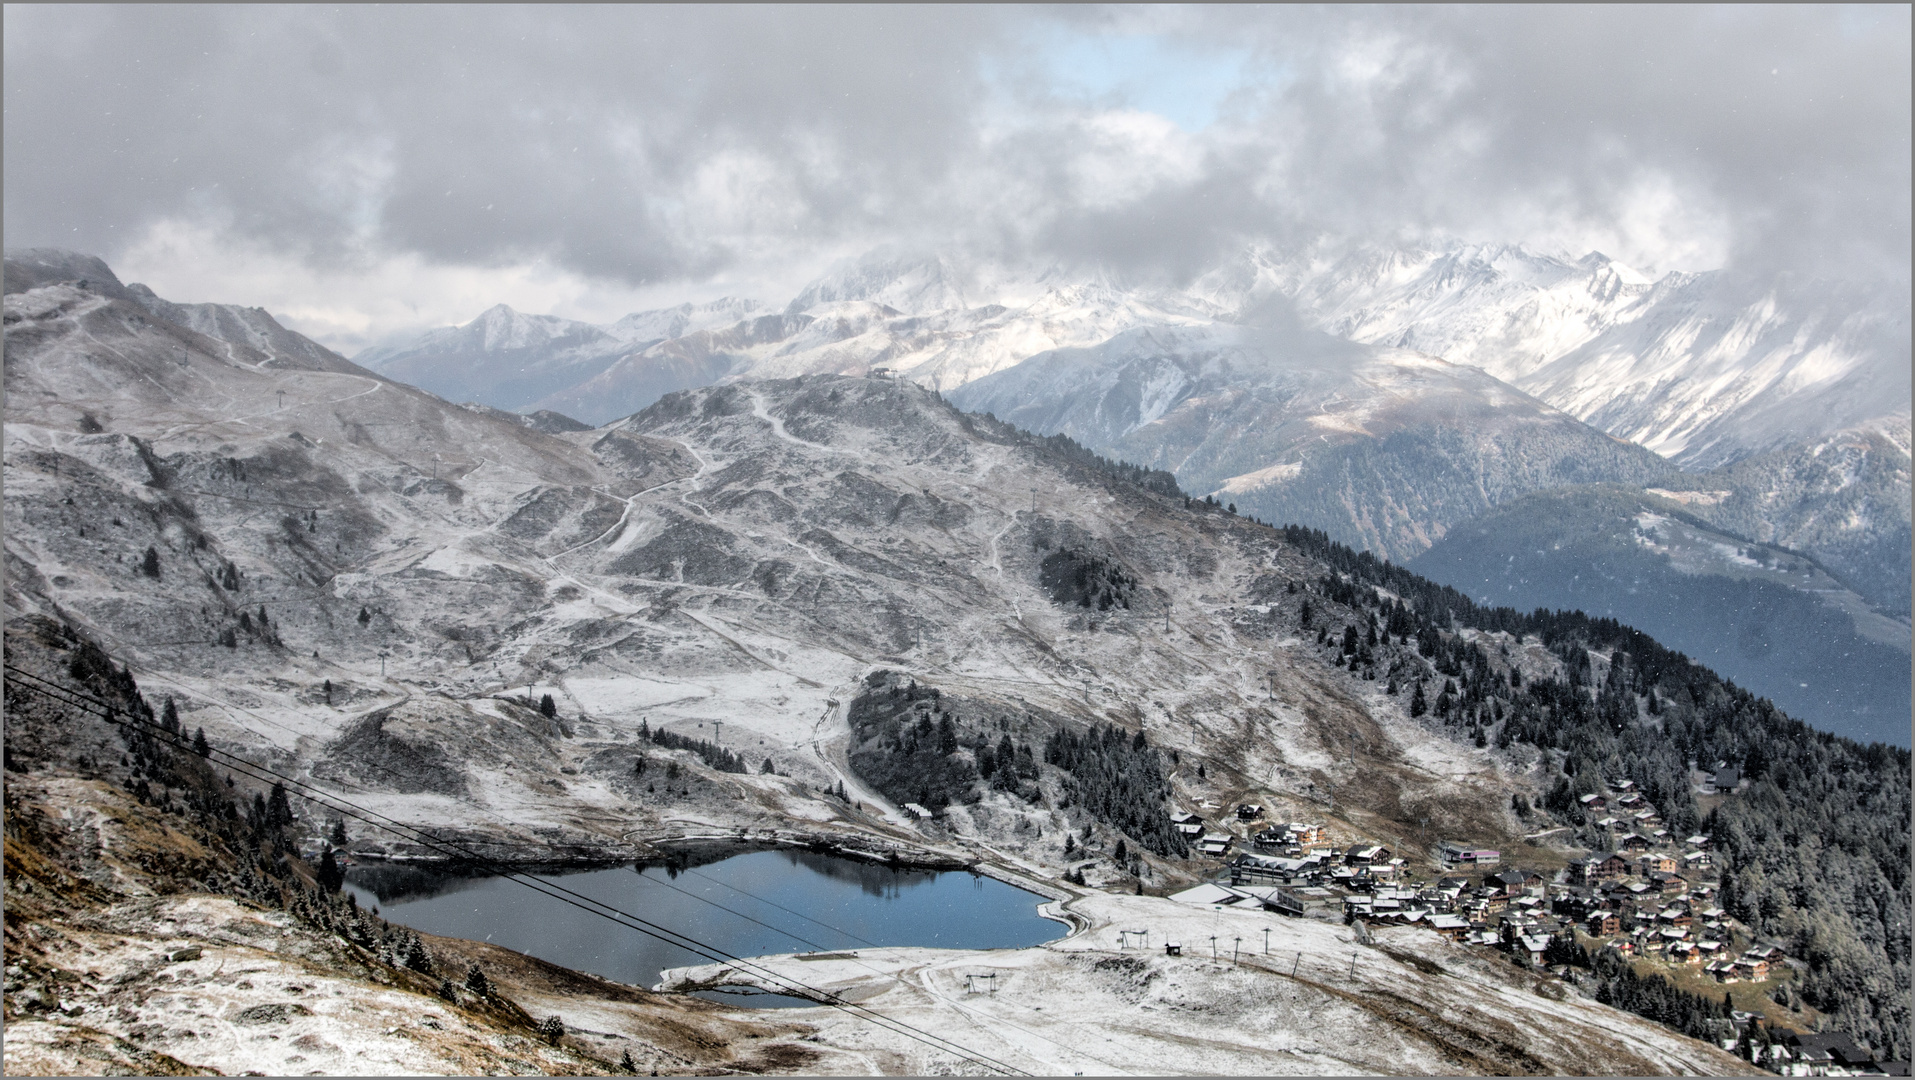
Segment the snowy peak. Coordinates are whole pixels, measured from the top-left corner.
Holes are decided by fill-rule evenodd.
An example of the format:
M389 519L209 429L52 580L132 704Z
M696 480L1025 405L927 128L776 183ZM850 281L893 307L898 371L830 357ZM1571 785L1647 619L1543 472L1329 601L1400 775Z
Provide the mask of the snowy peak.
M840 301L867 301L895 309L904 314L916 315L965 309L969 306L961 280L951 264L940 256L876 253L854 260L845 260L800 291L785 310L789 313L802 313L822 304Z
M686 303L674 307L631 313L604 327L606 333L635 347L684 336L690 333L724 327L764 314L769 310L757 301L731 297L724 298L700 304Z

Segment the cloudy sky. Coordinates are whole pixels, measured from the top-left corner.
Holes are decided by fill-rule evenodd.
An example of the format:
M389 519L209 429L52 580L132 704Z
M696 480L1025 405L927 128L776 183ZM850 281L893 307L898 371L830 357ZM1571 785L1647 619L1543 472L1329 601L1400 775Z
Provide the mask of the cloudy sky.
M1075 8L934 7L206 7L6 5L4 220L7 246L62 246L97 254L169 298L258 304L347 353L389 333L467 320L491 303L602 321L637 308L731 293L780 302L832 261L885 245L1001 262L1095 264L1134 279L1176 281L1245 244L1408 243L1449 237L1610 254L1649 269L1783 269L1907 285L1910 260L1910 8L1898 7Z

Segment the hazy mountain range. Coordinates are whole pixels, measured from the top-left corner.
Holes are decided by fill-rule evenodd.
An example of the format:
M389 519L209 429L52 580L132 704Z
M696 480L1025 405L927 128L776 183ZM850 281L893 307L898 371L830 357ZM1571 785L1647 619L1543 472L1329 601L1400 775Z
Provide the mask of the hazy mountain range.
M1492 299L1527 295L1532 328L1547 296L1580 298L1576 324L1554 339L1586 347L1603 295L1646 297L1654 290L1611 262L1594 257L1578 278L1534 253L1503 249L1415 262L1403 256L1368 275L1320 273L1315 294L1287 284L1285 264L1246 260L1176 293L1124 289L1104 279L1069 283L1039 275L982 280L943 259L874 258L842 266L778 311L737 299L636 314L605 328L495 308L476 321L367 358L458 400L484 387L523 389L472 407L557 432L595 403L623 416L668 391L727 379L886 368L944 390L953 402L1041 433L1065 433L1102 453L1174 473L1185 488L1267 521L1304 523L1401 562L1443 549L1417 566L1476 597L1525 609L1571 602L1562 584L1583 571L1559 550L1595 557L1582 544L1553 548L1548 570L1486 576L1487 559L1508 558L1511 534L1480 524L1529 495L1521 535L1572 534L1589 515L1614 517L1594 493L1621 484L1642 500L1670 499L1729 544L1762 544L1812 560L1825 579L1773 581L1869 646L1831 664L1835 683L1885 662L1871 650L1889 648L1908 664L1909 426L1904 412L1742 457L1718 469L1685 472L1648 448L1597 429L1479 366L1449 362L1413 348L1351 340L1323 330L1311 311L1365 310L1369 337L1383 306L1350 281L1383 281L1432 305L1414 343L1436 350L1442 332L1481 355L1489 346L1456 328L1482 324ZM282 328L262 311L214 304L174 305L116 279L99 261L43 252L15 254L9 271L37 281L86 278L158 316L267 355L262 362L341 370L354 365ZM1751 687L1779 677L1766 652L1741 647L1740 612L1705 607L1691 621L1703 639L1661 630ZM1875 729L1884 702L1851 694L1810 698L1793 683L1773 691L1802 715L1838 730ZM1627 590L1578 600L1633 625L1661 626L1648 592ZM1551 290L1516 283L1512 268L1554 267ZM1735 577L1726 564L1670 563L1670 573ZM1879 358L1856 357L1849 375L1877 371ZM1741 586L1703 590L1720 605ZM1440 305L1429 299L1442 281L1453 283ZM1476 288L1453 284L1472 267ZM1631 559L1668 558L1637 547Z

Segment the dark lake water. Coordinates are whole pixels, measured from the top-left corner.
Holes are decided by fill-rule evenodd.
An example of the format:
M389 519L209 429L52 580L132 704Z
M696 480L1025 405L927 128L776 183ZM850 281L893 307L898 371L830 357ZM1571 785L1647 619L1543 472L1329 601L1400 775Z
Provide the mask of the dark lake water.
M1039 896L973 873L906 870L806 851L776 850L733 855L705 863L538 873L544 879L737 956L889 946L1015 949L1062 937L1066 927L1036 914ZM437 868L375 863L351 867L345 884L362 905L376 905L388 920L434 934L488 941L565 966L648 988L657 984L661 970L711 961L505 879ZM700 996L757 1007L808 1006L813 1002L772 994L711 991Z

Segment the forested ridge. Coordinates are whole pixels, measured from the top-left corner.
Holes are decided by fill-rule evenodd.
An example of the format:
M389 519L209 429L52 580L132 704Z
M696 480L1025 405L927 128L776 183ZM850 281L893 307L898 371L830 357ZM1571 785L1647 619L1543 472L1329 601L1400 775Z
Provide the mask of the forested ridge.
M1560 776L1544 804L1573 824L1582 825L1574 796L1598 790L1605 777L1632 778L1678 834L1692 828L1712 836L1723 879L1723 907L1809 965L1800 988L1804 999L1887 1057L1908 1058L1910 1046L1910 758L1908 750L1819 732L1631 627L1576 611L1520 611L1478 605L1462 594L1304 527L1281 529L1287 541L1334 569L1318 586L1326 598L1353 608L1373 608L1390 633L1407 634L1444 681L1433 710L1451 726L1553 752ZM1515 686L1497 673L1484 644L1464 641L1462 628L1537 637L1563 661L1564 677ZM1719 760L1740 765L1748 787L1704 816L1697 808L1690 779L1692 762L1707 768Z
M962 700L889 671L868 675L864 691L850 704L849 718L855 740L849 760L855 772L894 802L916 802L936 812L954 803L976 804L987 789L1011 794L1031 804L1048 802L1060 810L1076 809L1118 831L1146 850L1165 855L1187 855L1187 844L1175 830L1166 807L1171 792L1156 749L1148 746L1145 735L1097 725L1081 733L1058 719L1035 716L1026 710Z

